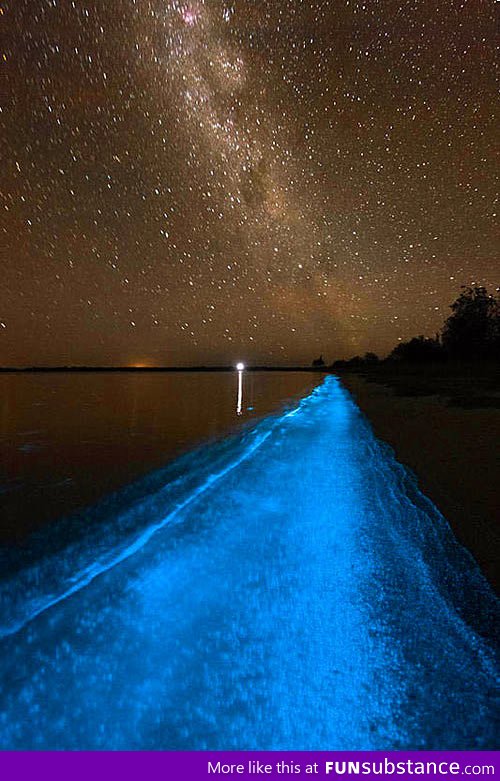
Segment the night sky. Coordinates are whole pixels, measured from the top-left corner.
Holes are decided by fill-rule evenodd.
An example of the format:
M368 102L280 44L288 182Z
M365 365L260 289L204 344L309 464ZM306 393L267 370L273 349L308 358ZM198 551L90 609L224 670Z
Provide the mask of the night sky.
M0 364L192 364L247 361L275 364L309 362L321 352L331 360L370 350L384 354L402 339L439 329L462 285L485 284L492 292L498 283L495 247L494 1L488 0L288 0L9 0L0 3L1 51L1 211Z

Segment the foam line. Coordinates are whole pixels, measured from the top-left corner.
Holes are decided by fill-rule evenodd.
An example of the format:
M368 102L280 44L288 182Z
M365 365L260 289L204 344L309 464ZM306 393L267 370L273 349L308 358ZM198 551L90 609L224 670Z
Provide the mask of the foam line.
M280 416L270 430L262 434L237 458L217 473L211 475L159 522L153 524L143 531L137 539L109 560L104 562L96 562L79 572L71 587L65 589L59 594L47 597L31 610L27 615L4 626L0 627L0 638L11 636L22 629L35 618L55 605L63 601L90 584L94 579L115 567L132 556L144 547L156 533L167 525L182 511L191 504L201 495L207 492L212 486L253 455L269 437L277 425L286 418L291 417L299 412L305 401L317 393L318 387L308 396L301 400L297 407Z

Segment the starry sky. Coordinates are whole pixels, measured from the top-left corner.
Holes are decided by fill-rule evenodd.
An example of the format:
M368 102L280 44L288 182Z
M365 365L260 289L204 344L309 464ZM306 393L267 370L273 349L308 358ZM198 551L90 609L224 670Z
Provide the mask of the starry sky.
M187 0L0 0L1 58L1 209L0 364L216 364L243 360L267 364L308 363L321 352L329 361L369 350L385 354L400 340L439 329L462 285L483 284L493 291L498 283L495 224L495 3L490 0Z

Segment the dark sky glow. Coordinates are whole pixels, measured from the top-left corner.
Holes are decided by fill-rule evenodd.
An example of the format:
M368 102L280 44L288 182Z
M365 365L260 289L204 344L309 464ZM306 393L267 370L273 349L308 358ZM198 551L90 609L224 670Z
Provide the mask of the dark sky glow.
M288 0L191 0L0 0L0 24L4 32L1 129L2 157L0 364L130 363L181 364L245 361L273 363L308 362L321 351L330 360L369 350L385 353L401 339L438 330L462 284L496 285L494 67L495 4L489 0Z

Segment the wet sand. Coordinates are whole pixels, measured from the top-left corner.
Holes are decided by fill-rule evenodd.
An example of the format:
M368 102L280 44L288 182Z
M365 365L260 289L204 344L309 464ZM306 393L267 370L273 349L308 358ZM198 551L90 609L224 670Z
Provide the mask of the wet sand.
M438 396L414 397L397 396L390 387L374 382L369 382L355 374L342 374L341 379L371 423L376 435L393 447L400 462L409 467L417 476L420 487L446 517L457 539L471 552L496 592L500 594L500 531L499 527L500 461L498 453L500 438L500 410L491 408L466 409L459 407L447 406L446 399Z
M486 582L434 508L409 482L406 472L375 435L338 378L330 377L291 410L261 419L253 428L189 453L162 484L135 505L109 512L94 534L84 529L73 544L0 583L0 750L282 750L291 746L296 750L488 750L498 746L496 726L494 621L498 607Z

